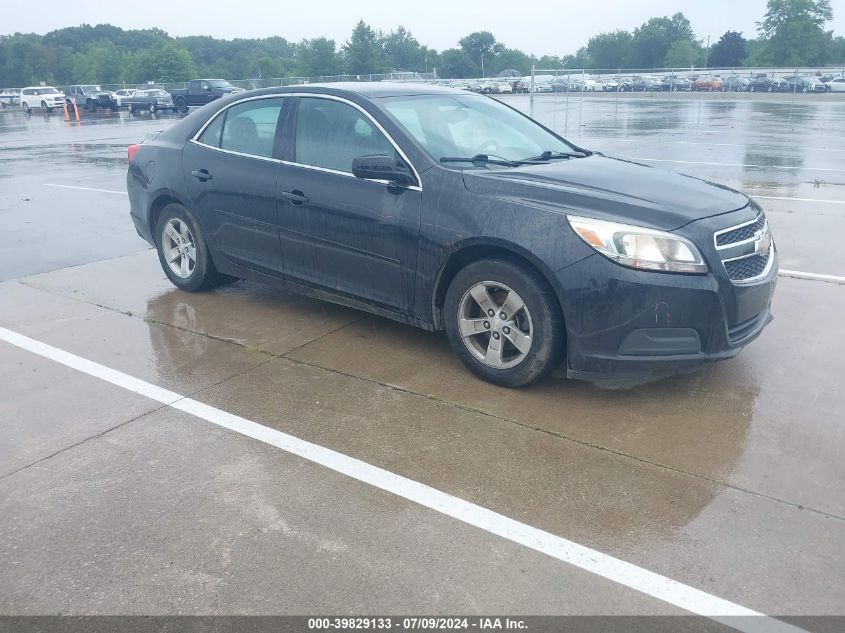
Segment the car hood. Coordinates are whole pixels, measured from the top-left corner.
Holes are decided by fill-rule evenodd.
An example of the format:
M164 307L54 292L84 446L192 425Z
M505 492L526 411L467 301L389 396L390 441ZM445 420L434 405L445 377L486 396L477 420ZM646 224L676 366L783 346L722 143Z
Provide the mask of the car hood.
M551 161L543 164L491 170L464 170L463 175L466 188L473 193L545 208L551 211L628 223L664 230L674 230L696 220L741 209L749 203L749 197L725 186L622 159L594 154L586 158Z

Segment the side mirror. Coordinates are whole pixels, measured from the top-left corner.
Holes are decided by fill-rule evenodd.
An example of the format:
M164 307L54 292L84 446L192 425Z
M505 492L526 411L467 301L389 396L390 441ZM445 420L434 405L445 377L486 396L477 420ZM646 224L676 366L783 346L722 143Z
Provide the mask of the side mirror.
M384 154L377 154L357 157L352 160L352 174L358 178L374 180L386 180L395 185L404 186L415 182L408 168L392 157Z

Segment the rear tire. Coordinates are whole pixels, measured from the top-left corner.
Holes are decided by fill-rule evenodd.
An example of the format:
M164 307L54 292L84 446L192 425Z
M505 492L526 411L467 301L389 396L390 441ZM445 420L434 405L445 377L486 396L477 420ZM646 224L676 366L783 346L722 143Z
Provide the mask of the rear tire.
M444 317L447 335L454 352L471 371L488 382L507 387L523 386L541 378L558 366L563 358L565 338L562 313L554 293L538 272L517 261L502 256L473 262L458 272L450 285L445 298Z
M215 268L199 225L188 211L181 205L172 202L164 208L159 215L154 234L159 259L164 272L175 286L183 290L193 292L211 288L225 281L225 277L221 276Z
M150 114L155 114L157 109L156 104L152 103L149 106L149 110Z

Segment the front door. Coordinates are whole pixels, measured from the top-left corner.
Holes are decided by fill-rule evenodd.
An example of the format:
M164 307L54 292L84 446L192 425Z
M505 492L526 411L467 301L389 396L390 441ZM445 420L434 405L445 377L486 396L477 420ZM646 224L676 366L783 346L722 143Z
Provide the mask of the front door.
M277 227L277 180L279 173L277 131L284 114L284 97L248 100L232 106L216 117L197 140L186 144L183 154L183 169L187 185L205 232L217 253L234 263L260 272L282 275L282 260Z
M421 194L418 188L391 187L382 182L359 179L352 175L352 158L370 154L396 155L396 149L370 118L350 103L335 98L299 97L292 126L292 147L279 176L279 224L286 280L359 299L392 311L407 314L413 309L414 281L420 216Z

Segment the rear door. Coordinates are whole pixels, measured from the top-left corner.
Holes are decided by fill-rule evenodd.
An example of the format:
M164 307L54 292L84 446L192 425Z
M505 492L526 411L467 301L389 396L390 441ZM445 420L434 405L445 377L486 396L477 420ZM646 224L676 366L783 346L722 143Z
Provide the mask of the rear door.
M289 128L291 143L279 179L280 202L278 216L286 279L299 284L349 296L394 312L409 314L413 305L413 293L420 216L421 192L419 187L391 187L384 182L355 178L352 173L352 161L357 155L384 154L400 158L395 147L371 117L352 103L345 100L314 95L299 97Z
M221 111L202 131L197 139L186 144L183 154L183 170L186 184L206 234L216 253L234 264L267 274L282 276L282 260L277 227L277 180L279 173L280 141L277 137L289 98L274 96L244 100Z

